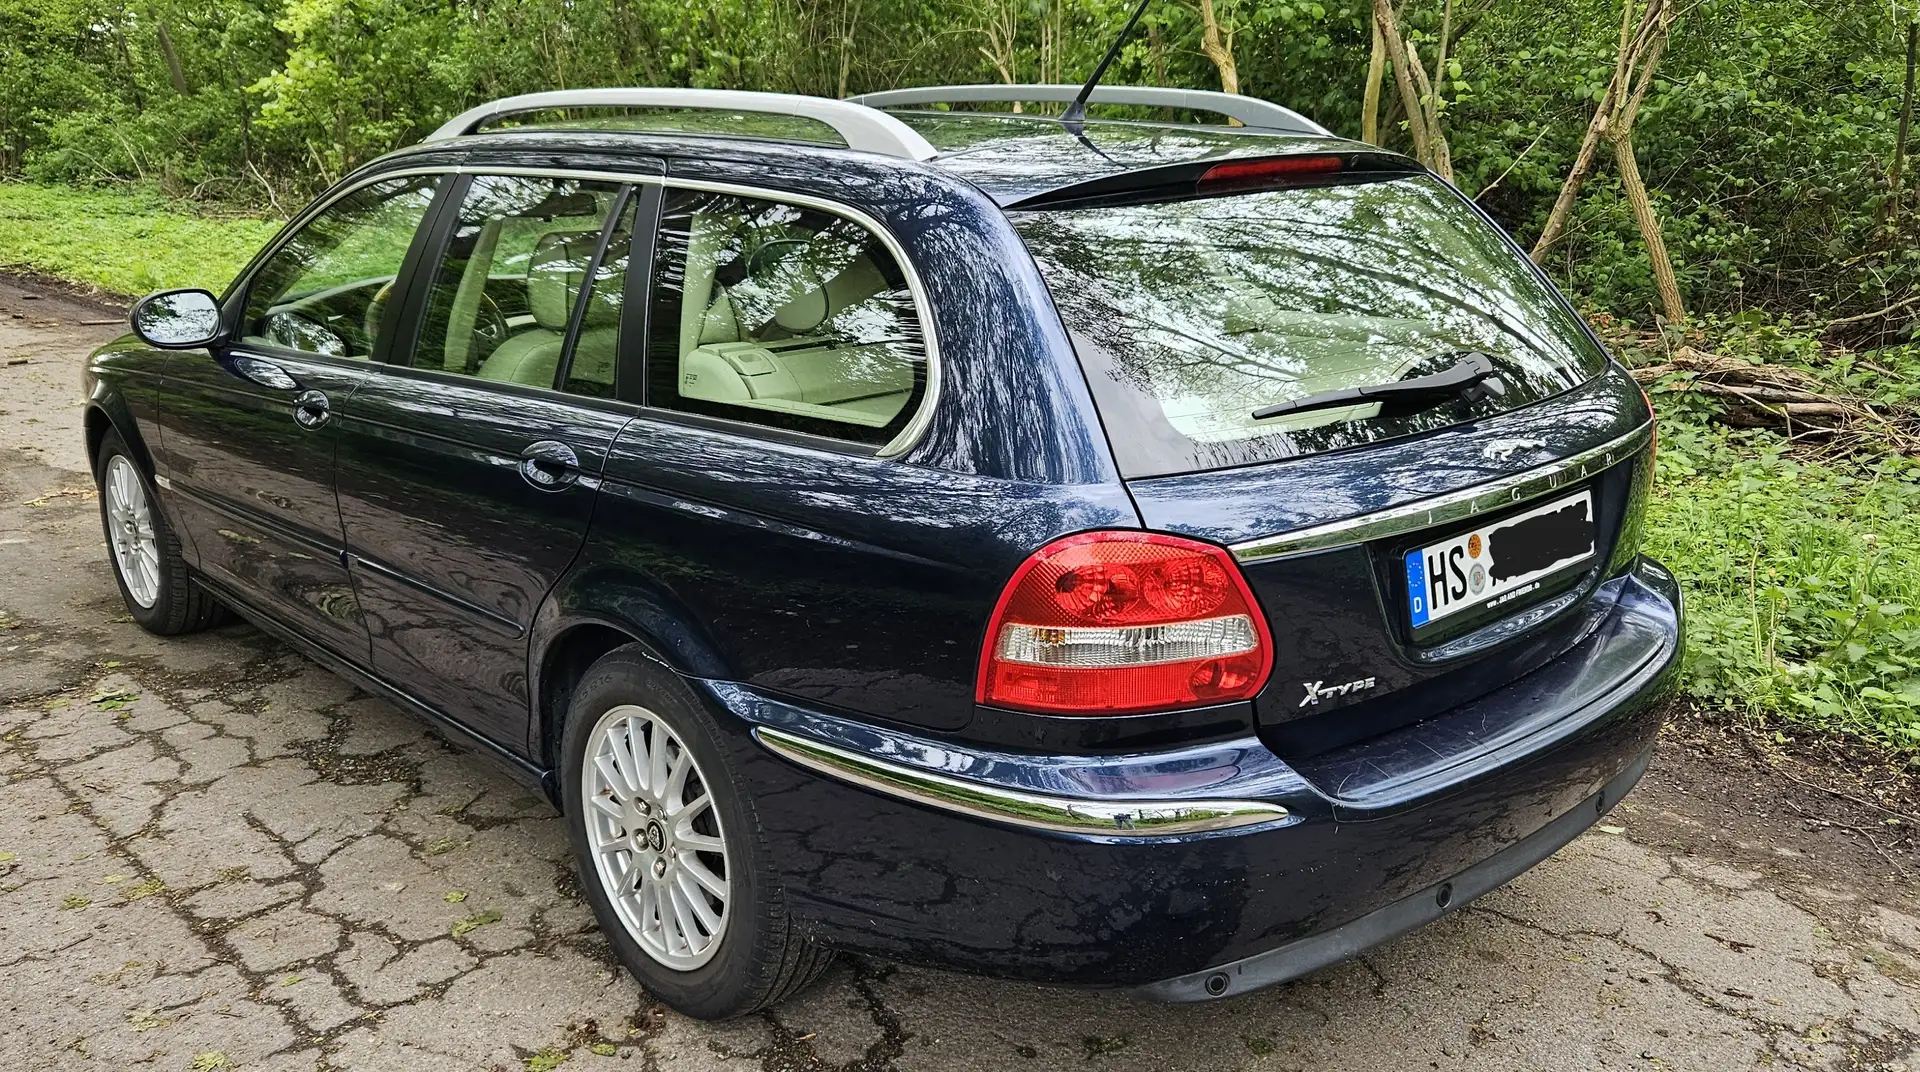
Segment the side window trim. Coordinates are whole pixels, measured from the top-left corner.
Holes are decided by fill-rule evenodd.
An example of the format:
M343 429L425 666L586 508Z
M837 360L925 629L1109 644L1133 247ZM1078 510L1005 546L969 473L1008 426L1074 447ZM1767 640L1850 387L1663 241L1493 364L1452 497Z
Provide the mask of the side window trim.
M903 245L881 221L856 207L814 195L781 189L668 176L655 182L662 188L650 235L648 255L644 356L641 369L646 415L731 433L749 438L788 442L860 456L891 458L903 454L919 443L932 419L941 389L939 343L929 295ZM699 412L668 406L652 397L653 360L664 355L655 355L652 334L652 283L658 269L658 235L664 225L666 195L677 192L714 194L816 210L848 222L861 229L887 253L902 276L911 297L922 340L924 380L908 420L888 443L876 445L714 413Z
M647 364L650 341L653 265L665 189L661 183L646 183L636 188L637 205L624 286L623 309L616 355L616 398L640 406L647 405Z
M596 286L598 273L607 256L613 235L617 232L632 199L633 187L631 183L620 186L597 239L595 249L583 273L581 286L571 308L559 358L556 363L552 389L563 393L570 374L576 345L582 332L586 315ZM623 306L618 330L625 330L626 311ZM632 263L629 259L628 275L632 275ZM617 397L618 368L616 364L616 393ZM623 302L626 287L622 287Z
M673 177L637 164L605 169L569 167L554 168L444 164L378 171L337 187L287 226L245 266L221 298L223 317L238 317L244 305L245 295L262 266L311 220L354 191L377 182L414 175L438 175L434 202L407 255L426 257L425 242L449 202L457 180L471 174L567 177L632 184L640 188L640 197L620 337L617 378L616 399L668 418L697 417L691 423L728 429L745 436L786 440L795 435L817 445L882 457L897 457L917 445L930 425L942 393L941 349L929 294L904 246L880 220L857 208L827 198L763 186ZM781 201L822 209L852 221L876 236L898 264L914 297L926 351L926 386L917 410L893 441L876 450L724 418L689 415L649 405L645 397L653 257L656 251L659 216L666 189L694 190ZM412 294L407 295L406 315L416 331L419 320ZM638 299L638 339L631 339L627 324ZM409 336L407 350L409 356L417 340ZM633 265L646 265L646 271L634 272ZM408 279L407 291L420 290ZM376 360L369 365L395 364Z
M403 268L416 252L441 206L450 186L449 177L458 175L460 169L454 165L398 169L371 174L349 184L339 186L292 220L242 269L221 297L220 304L223 322L231 327L239 323L252 287L265 266L313 221L352 194L366 187L397 178L428 175L437 176L433 199L403 258ZM289 354L309 359L317 355L250 342L246 347L272 354Z
M417 346L425 302L432 288L431 278L422 286L417 279L422 265L438 265L457 222L459 210L472 183L472 174L463 169L441 184L425 221L403 260L402 277L390 301L400 317L395 328L384 340L376 340L373 364L410 366Z

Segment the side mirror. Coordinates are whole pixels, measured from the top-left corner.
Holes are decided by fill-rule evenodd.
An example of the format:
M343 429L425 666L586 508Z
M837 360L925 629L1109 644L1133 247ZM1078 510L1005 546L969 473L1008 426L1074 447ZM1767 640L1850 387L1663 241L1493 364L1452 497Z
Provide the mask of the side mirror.
M145 343L163 349L189 349L208 345L221 334L221 312L214 295L203 289L183 289L155 293L144 298L134 305L129 315L131 329Z

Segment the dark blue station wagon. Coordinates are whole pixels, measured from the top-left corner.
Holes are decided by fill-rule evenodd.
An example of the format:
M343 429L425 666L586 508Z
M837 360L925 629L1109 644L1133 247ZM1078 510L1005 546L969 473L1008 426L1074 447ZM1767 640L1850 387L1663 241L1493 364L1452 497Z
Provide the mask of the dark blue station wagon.
M1171 1002L1217 998L1303 975L1463 905L1547 857L1615 806L1646 769L1682 641L1675 582L1636 550L1655 446L1647 401L1555 288L1469 200L1404 157L1334 137L1291 111L1246 98L1127 87L1095 92L1093 103L1219 110L1242 126L1061 119L948 108L950 101L1061 100L1057 87L941 87L842 100L695 90L588 90L490 104L343 180L288 225L227 290L158 293L88 365L86 425L115 572L132 615L156 634L202 629L229 611L536 780L565 815L586 894L617 954L650 991L694 1017L735 1016L791 995L843 948L1035 981L1129 987Z

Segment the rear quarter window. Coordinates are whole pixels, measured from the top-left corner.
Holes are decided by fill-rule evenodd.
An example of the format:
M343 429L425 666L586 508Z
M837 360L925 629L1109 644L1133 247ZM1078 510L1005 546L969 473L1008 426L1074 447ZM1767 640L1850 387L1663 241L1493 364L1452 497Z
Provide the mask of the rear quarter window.
M1602 370L1606 356L1525 257L1450 188L1428 177L1407 177L1354 184L1289 188L1179 201L1015 212L1012 220L1039 264L1087 373L1122 471L1134 477L1212 469L1339 449L1426 431L1528 404L1578 385ZM1491 357L1505 393L1469 401L1448 400L1385 411L1377 402L1256 421L1251 413L1260 407L1339 389L1373 385L1441 371L1472 350Z

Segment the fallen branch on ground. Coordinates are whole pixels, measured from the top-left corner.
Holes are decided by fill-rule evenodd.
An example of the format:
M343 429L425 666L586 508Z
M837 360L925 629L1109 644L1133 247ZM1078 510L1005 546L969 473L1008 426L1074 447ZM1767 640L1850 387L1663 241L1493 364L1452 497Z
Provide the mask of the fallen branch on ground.
M1920 453L1920 414L1911 407L1889 408L1843 391L1805 370L1783 365L1755 364L1682 346L1664 361L1630 370L1637 382L1663 392L1690 392L1715 398L1721 406L1719 420L1734 427L1783 429L1791 436L1829 437L1848 432L1847 441L1861 440L1908 454Z

